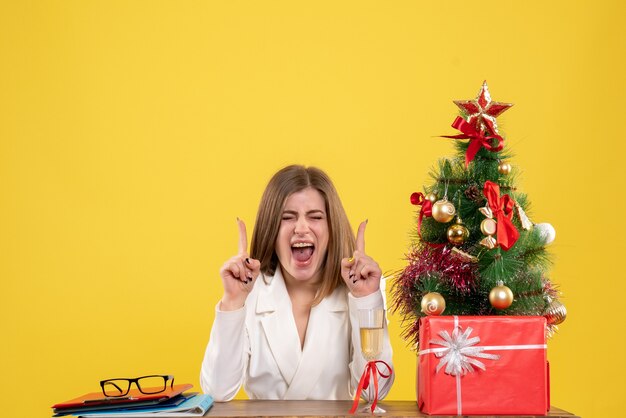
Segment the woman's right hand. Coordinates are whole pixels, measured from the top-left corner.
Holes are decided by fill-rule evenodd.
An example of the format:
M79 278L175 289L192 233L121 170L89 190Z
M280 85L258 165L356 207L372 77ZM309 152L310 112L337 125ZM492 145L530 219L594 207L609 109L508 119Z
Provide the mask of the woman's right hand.
M242 220L237 219L239 230L239 253L224 263L220 270L220 275L222 279L224 289L224 293L220 305L220 309L224 311L235 310L243 307L246 299L253 287L254 283L260 272L260 261L250 258L247 249L247 239L246 226Z

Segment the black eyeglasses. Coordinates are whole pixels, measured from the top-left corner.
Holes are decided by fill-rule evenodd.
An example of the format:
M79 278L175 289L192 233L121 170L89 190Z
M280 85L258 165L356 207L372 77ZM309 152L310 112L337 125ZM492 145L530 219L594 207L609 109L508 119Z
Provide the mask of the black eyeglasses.
M102 389L103 393L106 397L121 397L126 395L129 393L132 383L135 383L139 391L144 394L154 394L163 392L167 389L168 381L171 381L170 388L173 388L174 376L170 375L148 375L135 378L121 378L109 379L100 381L100 385Z

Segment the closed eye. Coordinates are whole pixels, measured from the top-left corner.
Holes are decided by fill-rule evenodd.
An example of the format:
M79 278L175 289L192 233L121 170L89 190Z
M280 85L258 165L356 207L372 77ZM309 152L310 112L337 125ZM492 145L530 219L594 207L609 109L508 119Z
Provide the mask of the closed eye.
M319 210L315 210L307 213L307 216L312 219L319 220L321 220L325 218L325 214L323 211Z

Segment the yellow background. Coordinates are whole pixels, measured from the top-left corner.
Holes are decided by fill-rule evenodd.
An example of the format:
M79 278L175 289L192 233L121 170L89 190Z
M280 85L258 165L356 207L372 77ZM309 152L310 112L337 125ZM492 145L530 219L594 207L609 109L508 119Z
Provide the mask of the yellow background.
M272 172L291 162L320 166L333 177L353 225L368 217L367 250L387 272L401 267L415 218L408 196L430 182L429 170L439 157L454 154L451 142L435 136L455 133L450 125L458 111L451 100L474 98L486 78L494 100L516 103L498 120L516 157L511 161L524 170L519 186L533 201L532 220L553 223L557 232L551 277L561 288L569 315L558 336L549 342L553 404L586 417L617 416L623 409L624 371L624 179L625 37L622 1L539 1L385 1L314 2L82 1L5 1L0 7L0 378L3 417L49 416L51 404L97 389L100 378L167 372L198 387L199 368L221 288L218 267L237 250L236 216L245 219L251 232L260 195ZM388 399L415 399L415 355L400 338L399 317L390 317L397 377Z

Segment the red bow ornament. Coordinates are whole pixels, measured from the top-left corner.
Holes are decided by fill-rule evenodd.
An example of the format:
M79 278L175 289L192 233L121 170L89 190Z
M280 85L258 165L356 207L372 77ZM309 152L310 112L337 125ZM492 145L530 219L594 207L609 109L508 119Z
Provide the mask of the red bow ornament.
M463 133L461 134L451 136L445 135L441 136L443 137L455 139L470 139L469 145L466 152L465 165L467 169L469 162L473 160L477 152L483 147L492 152L497 152L503 149L503 138L499 135L495 134L491 135L485 135L485 132L478 131L475 126L467 122L461 117L457 117L451 126ZM497 140L497 145L493 146L492 142L493 138Z
M486 181L484 187L484 194L487 199L488 205L496 219L497 227L497 242L506 252L512 247L519 238L519 232L512 223L513 211L516 202L507 194L500 197L500 190L499 185L490 181Z
M421 239L421 228L422 220L424 216L428 217L432 216L432 202L425 198L424 194L420 192L416 192L411 195L410 199L412 204L417 206L421 206L421 207L418 219L418 234Z

